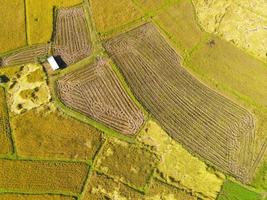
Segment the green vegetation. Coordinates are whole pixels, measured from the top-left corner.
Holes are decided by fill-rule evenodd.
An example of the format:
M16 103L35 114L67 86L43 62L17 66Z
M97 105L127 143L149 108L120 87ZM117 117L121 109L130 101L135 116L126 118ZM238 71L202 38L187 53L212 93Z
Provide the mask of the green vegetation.
M253 186L255 186L255 187L260 189L264 191L267 191L267 160L266 158L262 165L257 172L255 177L253 181Z
M75 198L74 197L70 197L61 195L33 195L11 194L0 194L0 200L75 200Z
M234 182L227 180L224 184L222 190L219 195L218 200L237 200L235 199L242 200L261 200L262 198L263 197L259 194L253 191L249 190Z

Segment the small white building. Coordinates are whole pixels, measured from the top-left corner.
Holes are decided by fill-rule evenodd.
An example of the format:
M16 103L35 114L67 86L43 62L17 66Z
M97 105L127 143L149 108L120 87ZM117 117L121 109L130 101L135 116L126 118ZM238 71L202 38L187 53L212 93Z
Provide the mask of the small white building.
M51 67L54 71L60 68L57 62L53 56L50 56L47 60Z

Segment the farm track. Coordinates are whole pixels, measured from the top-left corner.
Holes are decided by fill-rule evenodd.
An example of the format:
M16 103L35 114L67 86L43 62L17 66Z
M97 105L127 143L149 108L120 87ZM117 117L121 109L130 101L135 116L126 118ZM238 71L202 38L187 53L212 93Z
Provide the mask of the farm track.
M144 116L137 106L133 102L127 94L109 65L104 61L100 61L97 63L89 66L79 71L68 74L57 82L59 96L63 103L70 107L75 109L89 116L119 132L127 135L136 133L144 122Z
M37 62L37 58L40 57L46 56L48 53L50 46L51 45L46 44L42 44L40 45L30 46L23 49L17 52L12 53L3 57L0 63L0 66L2 66L19 65L24 64L33 63Z
M122 72L137 98L160 123L163 128L176 140L184 145L192 152L208 160L219 168L233 175L240 180L247 183L251 177L250 171L253 158L254 128L254 121L252 115L243 108L226 98L210 89L196 79L191 75L181 66L179 57L175 52L168 44L152 24L147 24L109 40L103 45Z
M89 36L88 32L89 30L87 26L86 19L84 15L83 7L75 7L73 8L62 8L58 10L56 22L56 26L55 37L53 42L53 46L52 48L54 55L60 55L66 64L70 65L90 55L91 51L91 42L88 36Z

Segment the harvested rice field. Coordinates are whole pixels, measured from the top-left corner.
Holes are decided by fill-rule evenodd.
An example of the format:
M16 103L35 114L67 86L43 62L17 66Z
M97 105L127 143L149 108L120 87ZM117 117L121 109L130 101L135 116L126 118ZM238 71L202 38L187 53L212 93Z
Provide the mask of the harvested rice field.
M47 42L51 41L53 30L53 26L54 8L70 7L82 3L82 0L70 0L66 1L62 0L49 0L45 1L35 0L26 0L26 7L27 27L28 41L30 45L37 44L47 43Z
M191 75L181 66L179 57L164 39L153 25L149 23L109 40L105 44L105 48L122 72L134 93L147 110L158 120L160 124L176 141L181 143L192 153L197 154L219 168L231 174L243 182L249 181L251 177L250 170L252 167L253 152L254 132L254 121L253 117L247 110L214 91L210 89Z
M0 11L0 25L1 29L0 40L0 54L25 46L27 43L26 39L25 20L25 9L24 0L1 0Z
M83 163L71 163L55 161L34 161L12 160L0 160L0 190L12 191L29 192L64 192L74 194L80 193L82 189L83 183L88 172L88 166Z
M82 59L89 56L91 49L91 43L89 37L88 31L88 27L86 23L83 7L75 7L73 8L64 8L58 9L57 13L56 26L55 36L53 44L53 52L55 56L60 56L67 65L69 65Z
M7 108L6 101L6 97L5 93L4 88L0 87L0 155L5 155L13 153L13 148L11 139L10 130L9 120Z
M37 109L24 113L24 114L15 116L12 120L12 128L18 155L26 157L35 157L51 159L55 158L68 159L92 160L103 142L102 134L95 129L74 119L63 115L64 114L55 109L53 105L51 105L37 110ZM50 108L50 112L46 111Z
M31 46L24 48L16 52L14 52L3 57L0 64L0 68L2 66L8 66L21 65L25 64L36 63L38 62L38 58L43 58L47 56L48 54L49 49L49 45L43 44L44 45L39 45Z
M98 121L115 130L127 135L135 134L140 128L144 121L144 116L138 107L134 103L132 99L128 96L112 69L109 63L104 60L99 60L97 63L84 67L84 69L68 74L57 82L59 96L63 103L72 108L88 116L93 118Z
M48 0L1 0L0 9L0 200L267 200L267 70L266 49L267 3L263 0L251 1L245 0Z

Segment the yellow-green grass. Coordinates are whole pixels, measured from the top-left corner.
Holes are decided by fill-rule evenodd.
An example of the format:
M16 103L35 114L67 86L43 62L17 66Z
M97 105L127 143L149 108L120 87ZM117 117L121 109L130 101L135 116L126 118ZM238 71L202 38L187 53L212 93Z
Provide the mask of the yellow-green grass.
M1 0L0 11L0 28L1 26L0 35L0 54L26 45L26 40L25 19L25 15L24 0Z
M146 145L148 145L152 150L156 152L161 156L161 160L158 166L157 175L162 179L168 183L173 185L184 189L193 193L194 195L204 197L211 199L215 198L219 192L224 179L223 175L217 172L213 173L204 162L200 160L196 157L192 155L187 151L179 144L175 141L154 121L150 120L143 129L138 136L138 140Z
M0 155L4 155L11 154L13 149L11 141L10 131L9 124L9 119L7 110L7 106L6 101L4 88L0 87Z
M16 143L18 156L31 157L51 158L67 159L92 160L100 147L103 141L101 132L90 126L80 122L72 118L66 116L53 108L53 104L49 106L45 106L41 109L32 110L20 115L13 117L11 121L14 138Z
M267 126L266 122L267 118L267 111L266 107L267 103L267 66L262 62L247 54L233 45L212 35L211 38L203 43L193 52L191 57L185 62L185 66L193 73L211 87L225 95L248 109L253 113L256 120L256 133L255 152L258 153L266 139L267 133Z
M227 180L224 184L222 190L219 195L218 200L237 200L235 199L242 200L264 200L262 196L259 194L246 188L242 186L237 183Z
M28 39L29 44L35 44L46 43L50 41L52 37L53 27L53 22L54 8L57 7L68 7L73 6L79 4L83 2L82 0L48 0L44 1L36 0L26 0L27 27Z
M91 4L92 14L93 19L96 26L96 30L99 32L103 33L108 32L127 24L131 22L141 18L142 14L135 6L132 1L128 0L90 0Z
M154 19L158 26L162 28L170 38L176 45L178 52L182 55L187 54L203 39L206 34L202 31L196 22L194 12L194 8L190 1L181 0L183 1L177 3L162 11L157 14Z
M75 200L75 198L73 197L64 196L60 195L34 195L12 194L0 194L0 200Z
M83 186L85 180L88 172L88 166L83 163L76 163L53 161L33 161L11 160L0 160L0 189L6 191L28 192L30 193L37 192L35 193L45 192L50 193L54 192L63 193L77 194L81 193Z
M95 172L94 172L89 179L89 183L85 191L84 198L83 196L82 200L97 199L105 199L105 197L110 199L119 200L119 199L124 200L137 200L142 199L143 195L137 191L119 182L114 180L114 179L107 176L101 173Z
M254 178L253 182L253 186L260 189L264 191L267 191L267 158L266 158L262 165L259 169L255 177Z
M140 147L134 144L130 144L119 140L114 138L107 141L101 152L98 157L96 164L96 169L114 178L115 179L127 184L141 191L144 189L147 183L150 179L154 169L158 161L158 157L146 149Z
M265 0L259 0L255 1L247 0L234 0L233 2L245 8L246 8L259 15L261 15L267 18L267 12L266 14L267 9L267 5Z

